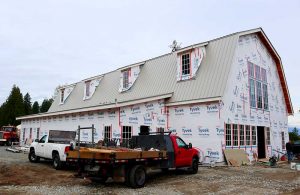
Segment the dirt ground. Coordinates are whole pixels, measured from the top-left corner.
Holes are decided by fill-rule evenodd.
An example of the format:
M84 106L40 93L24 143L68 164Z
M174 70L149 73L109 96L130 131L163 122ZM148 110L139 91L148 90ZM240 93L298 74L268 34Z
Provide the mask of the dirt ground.
M47 161L42 161L36 164L28 162L27 154L19 153L13 153L5 151L5 147L0 147L0 194L94 194L186 194L279 194L300 194L300 171L291 170L287 163L281 164L276 168L265 167L261 165L246 166L240 167L200 167L198 174L192 175L181 172L171 171L167 173L156 172L150 175L145 187L140 189L129 189L126 185L109 181L105 184L95 184L86 179L75 178L74 175L77 172L73 169L56 171L51 166L51 162Z

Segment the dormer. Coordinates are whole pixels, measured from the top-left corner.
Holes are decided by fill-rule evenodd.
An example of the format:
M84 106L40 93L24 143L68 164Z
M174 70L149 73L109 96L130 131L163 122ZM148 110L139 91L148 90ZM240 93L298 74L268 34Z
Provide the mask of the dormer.
M121 69L120 70L121 73L120 78L119 92L123 92L129 90L131 88L138 77L140 72L140 67L145 63L140 63L125 67Z
M66 85L59 88L58 87L59 100L59 104L61 104L61 105L65 103L66 100L73 90L76 84L72 84L70 85Z
M185 48L182 49L177 52L177 81L188 80L194 78L200 66L202 61L206 54L205 47L206 44L207 46L207 43L202 43L204 44L199 44Z
M83 100L85 100L90 99L93 95L96 89L103 77L103 75L99 75L101 76L98 76L90 78L83 80L84 84L84 91Z

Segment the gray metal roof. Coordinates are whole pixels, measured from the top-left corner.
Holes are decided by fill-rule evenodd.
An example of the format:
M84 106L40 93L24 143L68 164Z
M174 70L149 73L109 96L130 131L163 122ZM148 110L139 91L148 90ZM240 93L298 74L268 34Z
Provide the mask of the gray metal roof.
M206 56L203 60L194 79L178 82L176 79L176 68L177 52L167 54L145 61L141 68L140 74L130 90L121 93L118 91L119 87L121 70L119 69L105 74L91 99L83 100L84 86L84 82L78 82L72 92L63 105L59 105L59 96L56 97L48 112L49 113L95 107L99 108L103 107L108 108L110 104L116 106L116 103L128 102L153 97L157 97L169 94L173 94L167 101L169 105L185 102L207 100L215 100L223 96L226 86L228 77L237 45L239 36L252 33L263 32L261 28L240 32L209 41L206 46ZM183 48L179 52L187 48Z

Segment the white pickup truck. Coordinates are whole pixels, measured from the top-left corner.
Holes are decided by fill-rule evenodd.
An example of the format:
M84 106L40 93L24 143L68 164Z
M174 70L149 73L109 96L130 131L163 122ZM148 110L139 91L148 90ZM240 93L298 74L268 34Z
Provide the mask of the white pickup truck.
M40 158L48 159L52 159L53 161L53 167L56 169L61 169L63 165L66 161L66 152L70 150L71 143L75 143L76 132L72 131L50 130L48 135L44 135L41 139L37 139L31 144L30 148L29 155L28 154L29 161L34 163L39 162Z

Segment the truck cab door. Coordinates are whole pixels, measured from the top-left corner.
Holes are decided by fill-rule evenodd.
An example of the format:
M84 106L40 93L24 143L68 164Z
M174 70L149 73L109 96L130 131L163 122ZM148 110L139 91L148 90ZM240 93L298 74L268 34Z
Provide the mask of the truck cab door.
M37 156L44 157L45 148L45 144L47 137L47 135L44 135L38 142L38 143L35 148L35 152Z
M177 147L175 151L175 166L178 167L186 167L191 165L192 159L192 153L189 147L188 146L181 138L177 137L176 136L176 140L177 146L175 147Z

